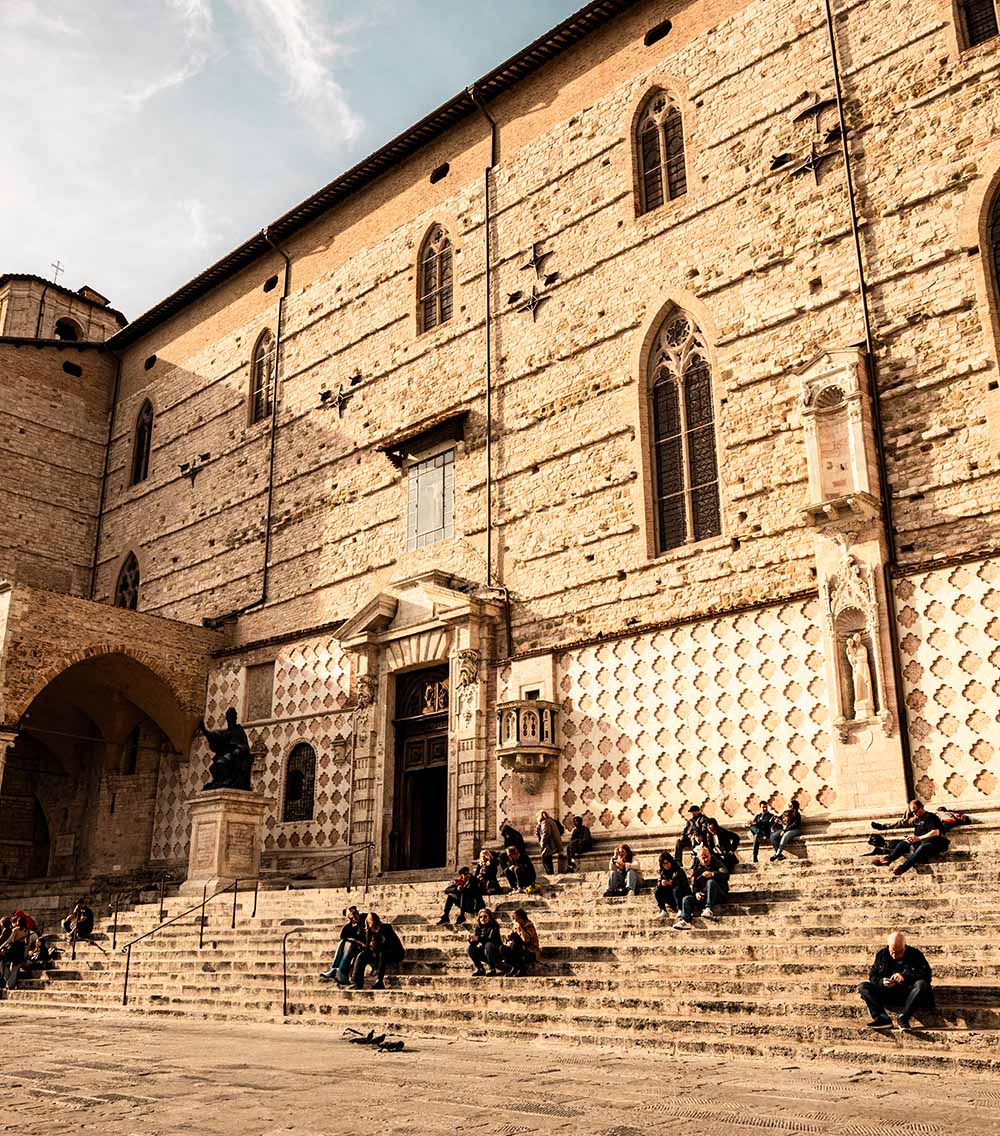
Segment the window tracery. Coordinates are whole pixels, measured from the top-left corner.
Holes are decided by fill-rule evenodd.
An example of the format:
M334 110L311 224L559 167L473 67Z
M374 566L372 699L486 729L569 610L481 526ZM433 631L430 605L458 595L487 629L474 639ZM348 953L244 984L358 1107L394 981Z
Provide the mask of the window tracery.
M662 206L664 202L678 198L687 192L686 165L682 115L678 107L665 91L657 91L650 96L637 124L635 144L638 161L640 213L650 212Z

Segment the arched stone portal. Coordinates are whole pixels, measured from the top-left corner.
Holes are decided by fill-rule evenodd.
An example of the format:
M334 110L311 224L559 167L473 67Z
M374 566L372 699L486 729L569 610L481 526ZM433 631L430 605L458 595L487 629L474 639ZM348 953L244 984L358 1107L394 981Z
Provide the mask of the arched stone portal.
M182 708L172 688L149 667L124 652L93 652L49 679L33 697L12 731L6 734L6 760L0 767L0 878L23 880L40 876L81 878L126 874L148 867L162 763L187 754L195 724L194 715Z

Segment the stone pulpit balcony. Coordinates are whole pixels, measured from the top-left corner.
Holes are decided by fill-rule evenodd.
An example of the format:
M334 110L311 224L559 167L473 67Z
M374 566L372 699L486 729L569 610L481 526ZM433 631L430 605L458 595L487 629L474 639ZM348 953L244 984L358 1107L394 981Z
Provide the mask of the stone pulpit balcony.
M561 749L558 726L559 704L536 699L521 699L500 703L497 707L497 759L503 767L515 773L526 791L530 794L538 791L547 768L557 766Z

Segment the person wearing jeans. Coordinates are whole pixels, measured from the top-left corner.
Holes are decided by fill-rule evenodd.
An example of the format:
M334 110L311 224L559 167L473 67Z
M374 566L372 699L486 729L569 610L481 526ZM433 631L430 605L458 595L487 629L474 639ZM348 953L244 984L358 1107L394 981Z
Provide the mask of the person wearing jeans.
M690 894L690 887L683 867L670 852L663 852L659 859L659 873L658 882L653 894L661 916L666 916L669 908L675 915L680 913L684 897Z
M784 851L790 841L800 836L802 819L800 808L797 800L791 799L788 807L780 816L777 826L771 831L771 841L775 854L771 857L772 861L784 861Z
M870 1028L886 1028L892 1024L887 1008L898 1008L898 1024L901 1029L909 1029L911 1013L918 1007L933 1008L933 996L931 988L931 968L922 952L906 944L905 938L900 931L888 935L887 945L876 954L868 980L859 985L858 992L871 1014Z
M393 928L388 924L383 922L377 914L373 912L367 915L365 922L365 940L354 961L351 978L354 989L363 989L365 970L369 965L377 977L373 989L385 989L384 980L387 967L400 965L405 955L405 949Z
M494 976L502 963L502 938L500 928L494 915L489 909L484 908L478 913L475 931L469 937L468 954L474 965L473 976L480 977L485 974L484 963L489 969L488 974Z
M15 920L13 930L0 949L0 985L10 991L15 990L21 965L25 962L28 940L31 933L28 929L26 918L22 915Z
M780 822L778 816L772 812L767 801L759 801L760 809L751 822L750 831L754 837L752 856L753 863L757 863L761 843L769 839L774 826Z
M323 981L335 980L343 985L348 983L352 964L365 939L365 924L366 914L359 912L355 905L345 909L344 913L347 917L348 921L341 930L339 945L329 969L318 976Z
M949 841L944 837L942 823L937 815L927 811L921 801L913 799L908 807L913 819L914 832L912 836L896 843L888 855L874 860L875 865L887 866L903 855L907 858L893 870L893 875L900 876L912 867L948 849Z
M701 909L703 918L712 920L716 917L714 907L726 900L728 892L729 871L721 855L712 851L708 845L700 845L698 855L692 874L692 892L682 897L680 918L673 925L674 929L681 930L689 929L697 907Z

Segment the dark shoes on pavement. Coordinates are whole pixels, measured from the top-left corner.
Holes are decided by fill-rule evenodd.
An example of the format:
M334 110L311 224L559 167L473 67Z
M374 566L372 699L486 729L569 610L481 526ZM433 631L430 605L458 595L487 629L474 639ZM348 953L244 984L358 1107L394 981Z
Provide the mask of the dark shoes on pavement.
M892 1026L891 1018L887 1015L880 1015L867 1023L868 1027L873 1028L887 1028Z

